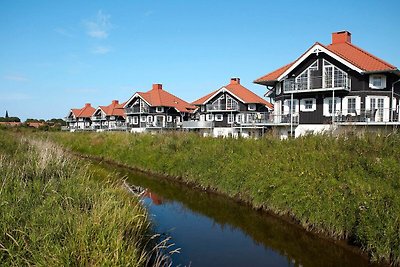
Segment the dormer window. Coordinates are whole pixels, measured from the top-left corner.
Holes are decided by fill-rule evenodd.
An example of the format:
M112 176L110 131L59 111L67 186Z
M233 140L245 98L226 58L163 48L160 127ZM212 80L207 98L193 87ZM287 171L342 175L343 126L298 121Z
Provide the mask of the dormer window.
M164 112L164 107L156 107L156 111L157 113L161 113Z
M370 75L369 82L369 84L370 88L375 89L382 89L386 88L386 76L384 75Z

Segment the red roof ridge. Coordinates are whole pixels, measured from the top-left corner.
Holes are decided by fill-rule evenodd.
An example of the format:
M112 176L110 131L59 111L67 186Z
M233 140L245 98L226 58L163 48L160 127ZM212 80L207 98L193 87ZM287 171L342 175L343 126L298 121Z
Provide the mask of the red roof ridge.
M346 43L330 44L324 48L326 48L330 51L338 55L344 59L356 65L359 65L355 62L354 62L343 55L338 51L332 51L330 48L336 45L344 44L349 45L353 47L366 55L388 66L390 70L391 69L396 70L397 68L393 65L376 56L357 46L349 42L344 42ZM364 68L361 69L365 70Z

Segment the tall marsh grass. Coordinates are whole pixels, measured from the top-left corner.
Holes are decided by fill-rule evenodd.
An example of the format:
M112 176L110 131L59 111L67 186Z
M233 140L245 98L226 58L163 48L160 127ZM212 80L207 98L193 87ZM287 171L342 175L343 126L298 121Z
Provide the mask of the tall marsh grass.
M339 239L344 238L368 252L372 261L386 261L400 265L400 135L366 135L362 137L350 136L346 137L312 136L282 141L272 138L254 139L237 139L203 138L190 134L137 135L122 133L53 133L50 137L72 150L84 154L100 157L137 168L171 176L204 189L215 190L228 196L250 203L253 207L269 210L282 215L289 215L305 228Z
M146 212L137 199L132 197L121 185L115 182L101 183L91 178L91 174L84 163L70 157L56 146L46 141L16 138L5 131L0 131L0 261L2 266L25 266L29 265L50 266L146 266L151 259L163 263L167 262L165 255L153 256L151 252L159 253L158 248L153 249L155 242L150 230L151 227Z

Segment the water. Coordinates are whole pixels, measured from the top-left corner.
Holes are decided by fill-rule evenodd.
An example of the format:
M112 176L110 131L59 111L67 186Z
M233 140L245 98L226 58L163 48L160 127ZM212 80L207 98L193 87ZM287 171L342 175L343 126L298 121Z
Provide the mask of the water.
M181 248L181 253L172 255L174 266L241 266L379 266L370 264L366 259L351 250L333 242L320 238L313 234L306 232L299 227L274 216L253 210L247 206L221 196L197 190L160 178L153 177L124 169L110 166L102 166L108 171L112 170L120 177L125 176L129 184L146 188L144 202L152 217L157 232L171 236L176 248Z

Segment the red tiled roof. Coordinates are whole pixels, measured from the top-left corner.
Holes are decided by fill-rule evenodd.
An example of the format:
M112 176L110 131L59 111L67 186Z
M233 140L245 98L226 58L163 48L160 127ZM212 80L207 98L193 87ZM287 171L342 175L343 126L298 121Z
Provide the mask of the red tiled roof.
M277 78L294 64L294 62L292 62L276 70L261 77L255 80L254 82L257 83L265 81L270 81L277 80Z
M196 107L189 103L166 91L162 89L162 85L160 84L156 84L155 86L154 84L152 90L145 92L138 92L139 95L147 102L152 106L156 106L171 107L175 108L180 112L192 112Z
M394 66L373 55L358 47L348 42L344 42L342 43L336 43L325 46L326 48L349 62L356 66L365 71L372 71L393 70L398 69Z
M316 42L312 47L316 45L320 45L353 65L366 72L397 70L396 67L373 55L362 49L354 45L349 41L352 39L348 39L348 41L343 41L335 42L326 46ZM280 76L288 69L299 59L303 56L300 56L297 60L276 70L265 75L259 78L254 81L255 83L259 83L271 81L275 81ZM303 55L308 52L311 48L310 47Z
M223 88L225 88L232 94L243 100L245 104L250 103L257 103L262 104L267 106L268 108L273 109L273 105L269 102L260 97L248 89L241 85L239 81L235 82L236 81L231 81L231 83L227 85L222 87L219 89L212 92L193 102L192 103L192 104L197 105L201 105L205 104L206 99L207 100L220 90Z
M19 122L0 122L0 125L10 126L14 127L15 126L19 126L23 123Z
M47 123L39 122L27 122L27 126L29 127L38 128L42 126L45 126L46 124Z
M79 109L71 109L71 111L75 116L77 118L90 118L93 114L95 112L95 108L92 107L91 104L87 103L83 108Z
M118 100L113 100L111 104L107 106L99 106L104 113L108 116L120 116L125 117L125 112L123 107L125 103L119 104Z

